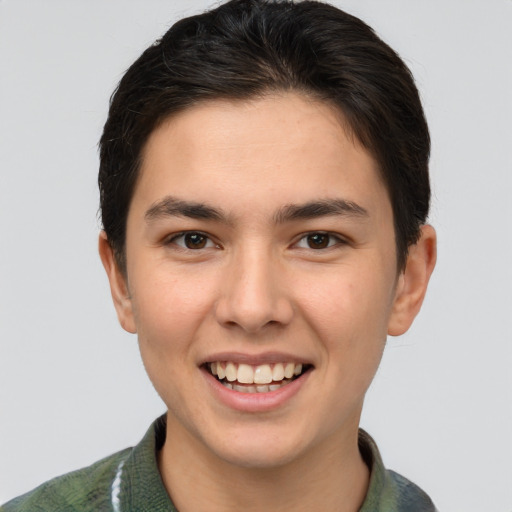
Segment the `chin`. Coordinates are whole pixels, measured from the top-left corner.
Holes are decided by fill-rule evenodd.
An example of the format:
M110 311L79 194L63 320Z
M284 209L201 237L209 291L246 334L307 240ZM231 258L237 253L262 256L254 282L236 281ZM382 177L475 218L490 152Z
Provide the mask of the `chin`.
M249 450L245 447L243 452L237 451L237 453L226 453L223 458L226 462L234 466L247 469L262 470L266 470L279 468L289 464L297 457L297 453L271 453L266 450L257 449Z
M221 447L213 448L209 448L221 459L227 463L241 468L252 469L270 469L282 467L292 462L299 457L302 452L306 451L305 447L300 445L303 443L292 440L289 435L273 435L267 432L265 434L250 432L245 435L238 434L224 441ZM261 431L266 427L260 427ZM297 440L301 437L297 435Z

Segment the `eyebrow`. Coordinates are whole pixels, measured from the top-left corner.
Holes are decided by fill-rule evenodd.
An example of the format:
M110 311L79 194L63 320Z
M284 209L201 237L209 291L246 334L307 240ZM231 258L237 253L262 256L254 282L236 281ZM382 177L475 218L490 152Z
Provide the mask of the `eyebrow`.
M187 217L193 219L204 220L227 221L227 215L218 209L201 203L182 200L171 196L167 196L153 205L145 212L145 218L147 222L171 216Z
M341 199L322 199L301 204L292 204L286 205L279 210L274 217L274 221L278 224L296 220L305 220L328 216L334 216L357 217L365 218L370 217L366 209L354 202Z
M280 208L273 217L274 223L279 224L297 220L305 220L328 216L360 217L364 218L369 216L366 209L354 202L341 199L320 199L301 204L289 204ZM153 205L145 212L145 220L149 222L163 218L176 216L202 220L206 220L230 223L228 215L220 209L198 202L182 200L171 196L167 196Z

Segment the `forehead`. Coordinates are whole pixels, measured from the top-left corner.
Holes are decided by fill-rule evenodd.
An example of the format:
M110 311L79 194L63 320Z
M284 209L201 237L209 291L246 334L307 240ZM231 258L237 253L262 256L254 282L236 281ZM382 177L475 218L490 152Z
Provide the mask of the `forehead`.
M339 111L328 104L296 94L284 94L260 98L249 101L209 101L190 108L168 119L155 129L144 148L140 177L134 196L134 202L150 203L157 201L164 194L207 202L220 201L225 209L229 207L244 209L240 200L243 196L246 207L260 210L285 202L306 202L312 198L337 198L341 193L346 199L362 201L371 206L377 199L387 203L387 194L374 159L349 132Z

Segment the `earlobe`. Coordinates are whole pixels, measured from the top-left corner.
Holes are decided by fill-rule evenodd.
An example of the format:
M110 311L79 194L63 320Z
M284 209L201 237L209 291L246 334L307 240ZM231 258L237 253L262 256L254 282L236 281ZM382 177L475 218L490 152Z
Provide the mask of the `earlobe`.
M132 303L125 275L119 268L112 248L108 240L105 232L101 231L99 238L99 254L109 280L112 297L119 321L121 325L127 332L136 333L136 329L133 312Z
M421 236L418 242L410 247L405 268L399 277L392 310L388 325L388 334L394 336L401 335L408 330L420 309L427 290L428 283L436 262L436 234L434 228L429 225L424 225L421 229Z

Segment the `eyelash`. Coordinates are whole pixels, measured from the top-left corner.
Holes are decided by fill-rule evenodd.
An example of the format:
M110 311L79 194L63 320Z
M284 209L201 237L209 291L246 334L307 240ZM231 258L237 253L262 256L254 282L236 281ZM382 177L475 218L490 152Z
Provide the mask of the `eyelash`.
M203 249L214 247L218 247L220 246L213 241L210 236L205 233L198 231L183 231L185 232L178 233L169 238L165 243L168 245L173 244L184 250L189 250L193 251ZM201 237L202 240L206 241L206 246L192 248L186 246L186 238L188 235L189 237L196 236ZM181 244L177 242L179 239L183 239L183 243Z
M173 244L184 250L189 250L193 251L215 247L219 249L220 245L215 243L208 234L198 231L185 231L174 235L166 241L166 244ZM330 248L337 245L343 245L347 243L344 239L337 235L328 232L318 231L314 231L302 235L300 239L292 245L301 249L310 249L316 251ZM312 237L327 237L327 243L325 246L317 247L313 247L309 246ZM205 245L198 247L188 247L186 244L186 237L192 237L196 236L200 238L199 242L205 242ZM303 240L308 246L299 246ZM184 243L177 243L181 238Z
M348 242L342 238L338 235L332 233L321 231L314 231L302 235L300 239L294 245L302 249L309 249L317 251L325 249L328 249L337 245L344 245ZM323 237L327 237L328 241L326 246L313 248L309 245L305 247L300 247L299 245L303 240L308 245L308 239L318 236Z

